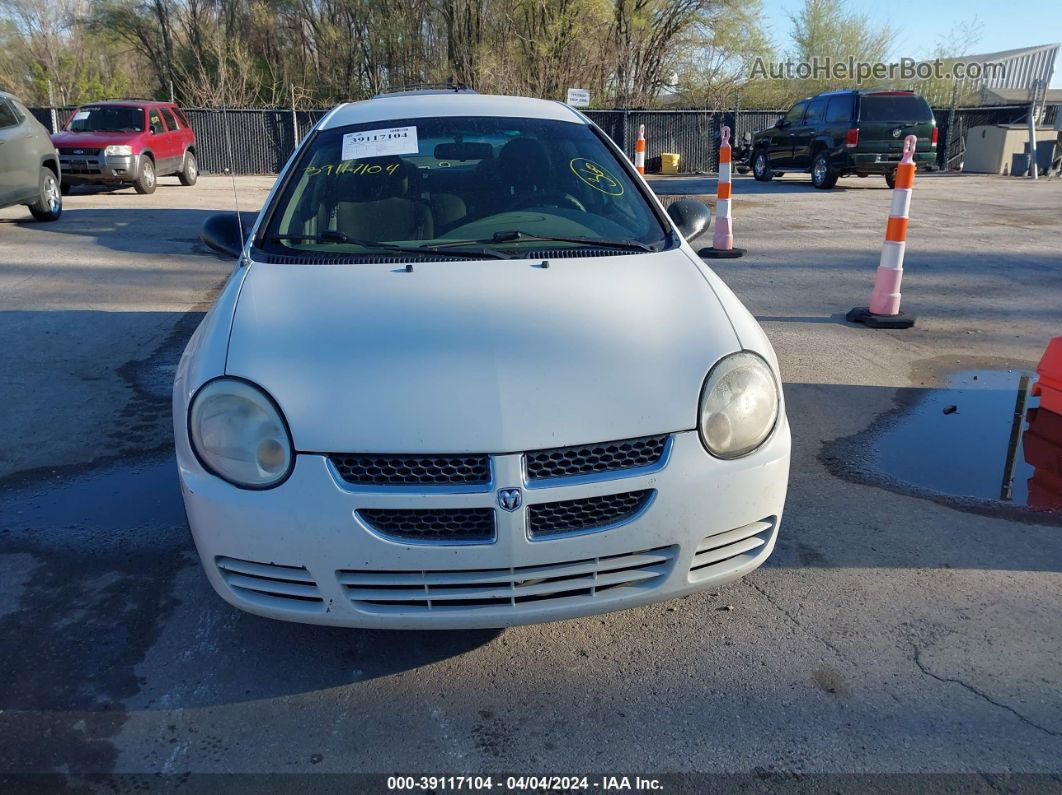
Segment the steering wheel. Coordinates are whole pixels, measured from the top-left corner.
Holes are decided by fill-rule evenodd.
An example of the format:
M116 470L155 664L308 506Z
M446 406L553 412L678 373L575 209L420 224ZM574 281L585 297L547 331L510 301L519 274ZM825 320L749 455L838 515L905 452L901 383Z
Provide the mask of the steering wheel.
M582 212L587 212L586 207L576 198L569 194L556 191L545 191L516 198L507 209L511 210L518 210L542 207L566 207Z

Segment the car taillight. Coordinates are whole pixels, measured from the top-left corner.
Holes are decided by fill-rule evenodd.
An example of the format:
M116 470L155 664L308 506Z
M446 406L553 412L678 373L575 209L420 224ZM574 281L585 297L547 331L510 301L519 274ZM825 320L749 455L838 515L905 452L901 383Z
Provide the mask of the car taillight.
M938 143L938 139L939 129L934 127L931 134L931 146L936 147Z
M852 128L847 131L845 145L848 148L854 148L858 145L859 133L859 128Z

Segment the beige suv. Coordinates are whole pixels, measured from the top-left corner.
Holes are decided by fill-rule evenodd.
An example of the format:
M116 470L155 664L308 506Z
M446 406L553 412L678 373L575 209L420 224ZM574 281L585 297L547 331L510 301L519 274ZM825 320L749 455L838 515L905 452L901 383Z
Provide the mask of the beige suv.
M62 210L62 198L60 188L60 168L56 151L51 142L48 132L14 96L0 90L0 208L20 204L27 205L33 217L39 221L55 221L60 217Z

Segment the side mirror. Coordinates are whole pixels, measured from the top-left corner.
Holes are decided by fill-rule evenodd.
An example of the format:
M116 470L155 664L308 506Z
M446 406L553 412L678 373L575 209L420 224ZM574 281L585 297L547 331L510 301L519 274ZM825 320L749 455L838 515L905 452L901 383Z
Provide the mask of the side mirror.
M678 200L669 205L666 211L668 215L675 224L686 241L692 240L708 229L711 219L711 212L708 206L702 202L694 200Z
M783 117L784 118L780 118L775 122L774 127L777 128L781 128L785 126L785 118Z
M257 219L257 213L248 212L244 213L227 212L211 215L204 222L200 236L201 240L210 248L216 252L234 259L239 257L244 246L246 238Z

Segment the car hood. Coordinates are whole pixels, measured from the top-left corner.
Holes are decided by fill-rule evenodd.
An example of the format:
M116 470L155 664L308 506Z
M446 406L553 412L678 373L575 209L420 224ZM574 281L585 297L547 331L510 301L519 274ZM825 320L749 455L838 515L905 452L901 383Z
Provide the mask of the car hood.
M79 133L61 132L50 136L55 147L94 148L104 148L109 145L128 145L143 133L119 133L115 132L99 133Z
M668 252L595 258L556 259L543 268L539 260L487 260L416 263L411 272L396 264L305 265L254 263L245 279L233 318L225 372L254 381L270 392L284 412L299 452L511 452L635 437L694 428L703 379L716 359L739 348L738 338L716 295L682 249Z

